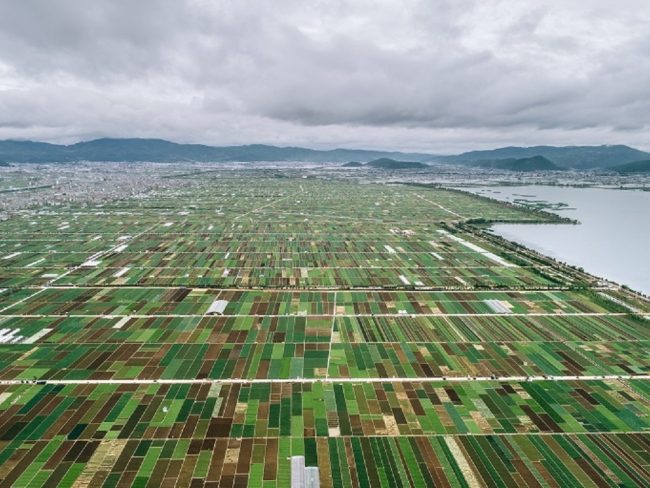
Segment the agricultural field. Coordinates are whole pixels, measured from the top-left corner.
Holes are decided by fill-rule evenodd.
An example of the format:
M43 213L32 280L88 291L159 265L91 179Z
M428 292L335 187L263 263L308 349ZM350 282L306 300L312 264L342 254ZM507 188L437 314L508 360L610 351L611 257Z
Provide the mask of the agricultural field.
M650 306L645 298L508 243L473 225L472 221L551 222L554 216L452 190L340 180L333 174L214 168L204 171L165 174L166 187L122 200L21 209L0 224L0 486L33 487L285 487L305 475L320 487L438 486L625 487L650 485Z

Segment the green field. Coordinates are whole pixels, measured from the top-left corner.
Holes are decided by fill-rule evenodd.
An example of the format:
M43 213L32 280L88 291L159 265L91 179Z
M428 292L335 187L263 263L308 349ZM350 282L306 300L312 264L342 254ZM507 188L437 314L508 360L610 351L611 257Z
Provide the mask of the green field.
M302 177L297 171L279 179L268 172L226 169L183 176L194 184L102 204L26 209L0 224L0 486L33 487L240 487L290 487L292 456L304 456L306 466L317 467L321 487L467 486L614 487L650 486L650 306L645 299L626 290L601 288L597 279L501 240L466 221L553 222L553 216L450 190Z

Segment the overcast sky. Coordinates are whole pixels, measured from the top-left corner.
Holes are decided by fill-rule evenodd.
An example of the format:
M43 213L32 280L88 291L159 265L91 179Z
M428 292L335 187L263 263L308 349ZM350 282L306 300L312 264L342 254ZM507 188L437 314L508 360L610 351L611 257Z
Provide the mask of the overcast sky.
M214 144L264 143L318 147L356 147L416 150L445 153L504 145L623 143L650 150L650 5L647 0L399 0L297 1L91 0L0 0L0 138L27 138L67 143L97 137L160 137L178 141Z

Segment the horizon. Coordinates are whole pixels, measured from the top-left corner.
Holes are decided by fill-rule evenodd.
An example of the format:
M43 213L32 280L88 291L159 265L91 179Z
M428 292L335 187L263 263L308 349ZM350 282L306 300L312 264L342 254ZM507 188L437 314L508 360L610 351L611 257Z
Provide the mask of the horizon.
M319 147L298 145L294 144L280 145L255 142L251 143L215 145L201 142L184 142L156 137L122 137L105 136L89 139L81 139L74 142L66 143L58 143L45 140L27 139L0 139L0 142L21 142L44 143L67 147L77 144L92 142L100 140L146 140L167 142L180 145L198 145L210 147L234 147L257 146L270 146L282 149L297 148L318 151L331 151L340 150L378 152L387 152L422 154L434 156L452 156L461 154L465 152L474 152L489 151L498 149L519 148L528 149L538 147L556 147L560 148L579 147L611 147L620 146L647 152L650 152L643 148L626 144L613 144L555 145L551 144L517 145L486 147L471 148L461 152L451 153L436 153L425 151L391 149L387 149L372 147L357 147L329 146Z

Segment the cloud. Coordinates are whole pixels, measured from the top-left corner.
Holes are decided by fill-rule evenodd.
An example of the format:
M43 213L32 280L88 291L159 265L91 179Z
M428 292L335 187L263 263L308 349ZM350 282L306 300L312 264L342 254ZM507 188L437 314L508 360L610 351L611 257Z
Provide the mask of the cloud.
M276 2L175 0L56 0L0 0L0 136L68 141L97 136L160 136L177 140L221 144L256 142L318 146L340 145L450 151L481 145L553 143L629 143L648 148L650 101L646 91L650 83L650 13L643 0L590 1L588 6L577 0L390 1L384 0L280 1Z

